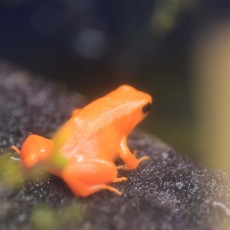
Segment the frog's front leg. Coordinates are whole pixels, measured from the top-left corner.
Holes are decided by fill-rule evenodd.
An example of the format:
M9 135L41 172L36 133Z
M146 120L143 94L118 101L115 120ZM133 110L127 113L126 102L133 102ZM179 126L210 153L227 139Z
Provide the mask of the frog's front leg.
M119 157L124 161L125 165L118 166L117 168L120 169L127 170L131 170L136 169L141 162L149 159L149 157L148 156L144 156L138 159L132 154L127 145L127 138L128 137L124 136L121 141L120 146Z
M61 174L61 176L65 181L73 192L74 194L85 197L101 190L108 190L114 192L119 195L123 194L114 187L107 185L107 183L116 182L122 181L128 179L124 177L120 178L117 178L117 170L116 166L113 162L109 162L104 160L96 159L91 160L84 160L80 162L72 162L65 168Z

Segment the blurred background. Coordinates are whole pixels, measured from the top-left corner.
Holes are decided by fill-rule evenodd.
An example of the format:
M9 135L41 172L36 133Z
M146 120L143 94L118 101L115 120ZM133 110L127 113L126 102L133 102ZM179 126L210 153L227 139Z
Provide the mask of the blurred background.
M155 99L154 108L147 120L141 125L143 129L157 136L183 153L188 154L193 158L215 167L222 167L230 171L230 42L230 2L226 0L136 0L129 1L122 0L0 0L0 59L17 65L42 76L62 83L86 96L90 100L102 95L123 83L130 84L152 94Z

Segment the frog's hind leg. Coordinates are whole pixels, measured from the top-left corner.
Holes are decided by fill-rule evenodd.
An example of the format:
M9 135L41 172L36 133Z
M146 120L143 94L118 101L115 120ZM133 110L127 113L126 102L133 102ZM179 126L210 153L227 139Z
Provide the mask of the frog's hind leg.
M74 194L85 197L101 190L109 190L119 195L123 194L118 190L106 183L117 182L127 179L125 178L117 178L117 170L116 165L112 162L107 161L103 160L93 159L91 160L86 160L79 162L75 162L66 167L62 172L61 176L72 190Z
M89 185L82 182L78 181L73 182L72 179L65 179L66 182L74 194L78 196L86 197L95 193L102 190L108 190L117 194L118 195L122 195L122 192L121 192L117 189L111 186L105 184L93 185Z

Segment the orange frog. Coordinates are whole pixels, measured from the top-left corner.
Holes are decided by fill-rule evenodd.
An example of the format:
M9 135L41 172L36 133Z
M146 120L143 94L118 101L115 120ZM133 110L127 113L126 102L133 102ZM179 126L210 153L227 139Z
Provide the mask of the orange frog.
M106 189L121 195L121 192L115 188L107 184L113 182L118 182L128 179L125 177L118 178L118 169L125 169L129 170L136 169L142 161L149 159L146 155L138 159L130 152L126 142L127 137L138 123L145 118L149 111L151 106L152 100L151 96L143 92L139 91L128 85L123 85L105 96L94 101L83 108L74 110L72 116L56 133L52 139L47 139L37 135L32 135L28 136L22 145L21 151L14 146L13 149L20 154L21 163L25 168L29 169L39 164L47 171L60 177L66 182L75 195L86 197L98 191ZM125 164L117 167L114 162L118 157L122 159ZM64 164L56 164L57 159L61 159Z

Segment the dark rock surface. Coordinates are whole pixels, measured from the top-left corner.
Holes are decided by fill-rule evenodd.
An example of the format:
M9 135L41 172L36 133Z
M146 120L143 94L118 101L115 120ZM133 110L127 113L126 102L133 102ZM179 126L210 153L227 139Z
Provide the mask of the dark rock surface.
M186 157L181 155L154 137L136 131L129 139L129 145L132 150L137 149L140 155L149 155L152 159L142 164L137 170L129 172L120 172L120 174L128 177L128 181L122 182L114 185L124 193L121 197L107 191L103 191L86 198L75 197L68 188L60 179L50 175L44 180L37 178L32 181L25 181L20 188L11 189L0 183L0 230L19 229L52 229L47 226L52 226L56 229L92 229L101 230L106 229L117 230L122 229L145 230L176 229L180 230L189 229L223 229L224 225L230 214L230 179L227 174L221 171L206 169L191 161ZM12 144L20 146L24 138L31 133L35 133L49 137L70 114L73 108L80 106L83 101L81 96L45 80L30 76L26 73L21 71L12 72L10 66L0 65L0 156L7 155L13 161L17 160L17 155L12 151L7 151ZM83 217L77 220L77 216L60 224L57 220L65 215L66 209L70 204L81 205L84 210ZM51 211L44 210L44 215L39 221L47 220L42 226L34 225L33 219L34 210L42 204L48 206ZM48 221L53 218L55 224Z

